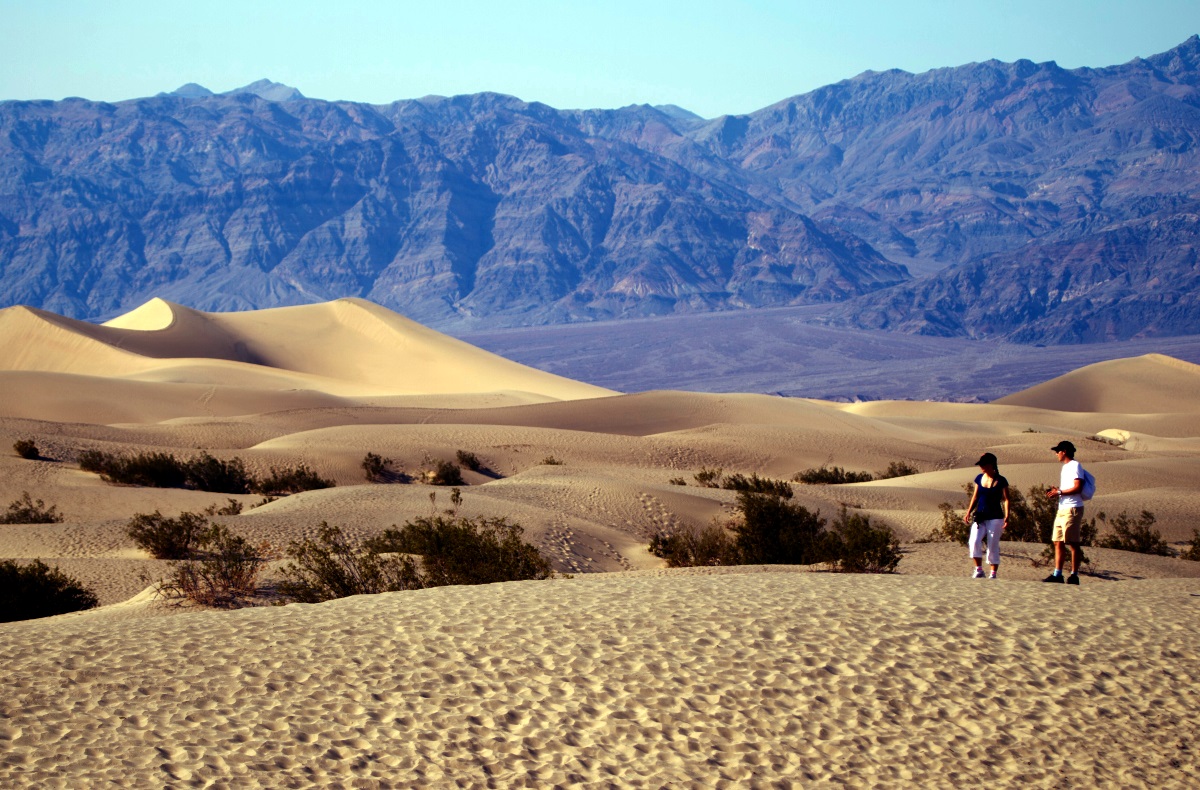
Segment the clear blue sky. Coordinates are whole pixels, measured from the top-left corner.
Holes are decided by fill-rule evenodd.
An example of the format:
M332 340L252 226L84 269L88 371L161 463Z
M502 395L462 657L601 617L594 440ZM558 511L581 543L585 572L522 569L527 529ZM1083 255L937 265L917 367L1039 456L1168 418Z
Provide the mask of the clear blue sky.
M1065 67L1112 65L1172 48L1200 30L1200 0L902 0L867 2L756 0L574 0L464 0L291 2L138 0L0 0L0 99L60 99L70 95L109 101L152 95L193 81L219 93L265 77L296 87L309 97L382 103L413 97L495 91L561 108L616 107L632 103L677 104L707 117L750 111L870 69L898 68L915 72L988 59L1054 61Z

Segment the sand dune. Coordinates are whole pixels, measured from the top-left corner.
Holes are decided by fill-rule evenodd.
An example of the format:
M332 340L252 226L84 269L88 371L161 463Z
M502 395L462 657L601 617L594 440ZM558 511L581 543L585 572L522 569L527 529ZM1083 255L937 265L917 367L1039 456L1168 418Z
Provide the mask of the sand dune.
M1095 549L1081 589L1043 589L1039 545L1002 542L1002 580L992 584L964 578L969 562L959 545L916 543L940 523L939 503L962 503L979 453L996 452L1004 474L1021 490L1058 479L1051 444L1069 437L1101 485L1088 513L1153 510L1163 535L1178 546L1191 537L1200 501L1200 368L1156 355L1094 365L991 404L896 402L841 404L759 395L658 391L622 395L506 362L360 300L230 315L204 313L157 300L100 327L21 307L0 311L0 507L28 490L66 515L60 524L0 525L0 558L43 559L93 587L105 606L97 611L0 626L0 664L7 682L0 725L0 786L403 786L957 786L978 781L1005 786L1186 786L1200 768L1193 749L1200 725L1188 684L1196 672L1200 563ZM125 536L133 513L199 511L229 497L196 491L109 486L75 464L84 449L240 458L255 472L303 462L338 485L259 505L260 496L236 496L245 512L219 519L241 535L282 548L330 522L361 538L448 505L448 492L423 485L367 483L360 462L372 451L415 478L431 462L473 452L484 469L464 472L461 515L509 517L571 579L373 596L319 605L215 613L168 606L145 594L146 580L165 571ZM878 473L894 460L911 464L920 474L845 486L794 486L796 501L829 517L844 505L892 527L908 543L898 578L854 578L798 568L667 571L646 549L653 533L730 518L736 494L697 485L701 468L782 478L821 464ZM33 438L44 456L31 462L6 449L21 438Z

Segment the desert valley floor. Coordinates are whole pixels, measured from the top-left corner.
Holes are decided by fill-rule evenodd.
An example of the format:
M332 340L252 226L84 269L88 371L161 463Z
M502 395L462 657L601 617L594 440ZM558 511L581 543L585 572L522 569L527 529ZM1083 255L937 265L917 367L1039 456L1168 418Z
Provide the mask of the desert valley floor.
M1091 512L1152 511L1164 538L1180 547L1200 524L1200 366L1156 354L1097 363L986 404L891 401L847 404L752 394L618 393L517 365L358 300L244 313L208 314L158 300L100 326L20 307L0 311L0 507L27 492L65 514L62 524L0 525L0 559L44 560L93 588L103 606L92 611L0 625L0 787L76 787L115 784L134 787L455 787L875 786L1187 787L1200 769L1200 563L1096 548L1080 588L1041 585L1040 545L1004 542L999 581L972 581L962 546L919 542L941 523L940 502L962 503L980 453L995 452L1003 474L1021 490L1058 481L1052 444L1069 438L1101 486ZM564 576L552 580L362 596L326 603L216 611L166 604L146 589L166 565L143 554L124 533L134 513L198 511L230 497L197 491L108 485L78 466L79 453L90 450L240 457L254 471L303 462L338 485L257 505L261 496L238 496L247 509L219 520L240 534L281 547L332 523L361 539L447 504L446 490L414 483L368 483L361 462L371 451L413 477L429 463L473 452L484 471L464 471L461 514L515 520ZM693 476L704 467L782 479L821 464L877 472L897 460L919 474L844 486L795 486L795 501L832 516L843 504L895 529L907 551L895 576L832 575L815 566L667 570L646 548L652 533L732 516L734 492L697 486ZM18 439L34 439L43 458L26 461L9 449Z

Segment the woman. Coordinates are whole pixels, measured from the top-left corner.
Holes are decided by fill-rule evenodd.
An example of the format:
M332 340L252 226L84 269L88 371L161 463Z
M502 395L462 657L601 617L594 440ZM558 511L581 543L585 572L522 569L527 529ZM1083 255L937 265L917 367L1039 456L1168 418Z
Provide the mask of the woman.
M984 578L983 561L983 542L986 536L988 562L991 566L990 579L996 579L1000 558L999 543L1002 531L1006 528L1009 516L1009 482L999 474L996 456L990 452L982 455L976 464L982 471L974 480L974 487L964 520L971 525L969 544L971 556L974 562L973 578Z

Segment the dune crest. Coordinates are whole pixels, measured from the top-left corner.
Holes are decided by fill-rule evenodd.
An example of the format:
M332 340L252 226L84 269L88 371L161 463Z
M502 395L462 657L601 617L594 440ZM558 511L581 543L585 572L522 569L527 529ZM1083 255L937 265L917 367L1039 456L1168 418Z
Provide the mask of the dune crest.
M1188 413L1200 411L1200 366L1161 354L1149 354L1141 356L1095 363L994 401L998 404L1078 412L1101 412L1135 414L1160 413Z
M520 365L435 331L362 299L345 299L327 303L230 314L206 313L156 298L101 326L23 307L0 310L0 371L57 373L159 384L180 384L262 390L265 397L289 390L305 390L343 398L427 395L477 395L483 393L513 393L518 402L571 400L612 395L611 391ZM172 416L212 413L181 404ZM158 394L170 402L172 394L168 387ZM183 395L189 403L196 400L191 392ZM272 410L265 401L261 411Z

